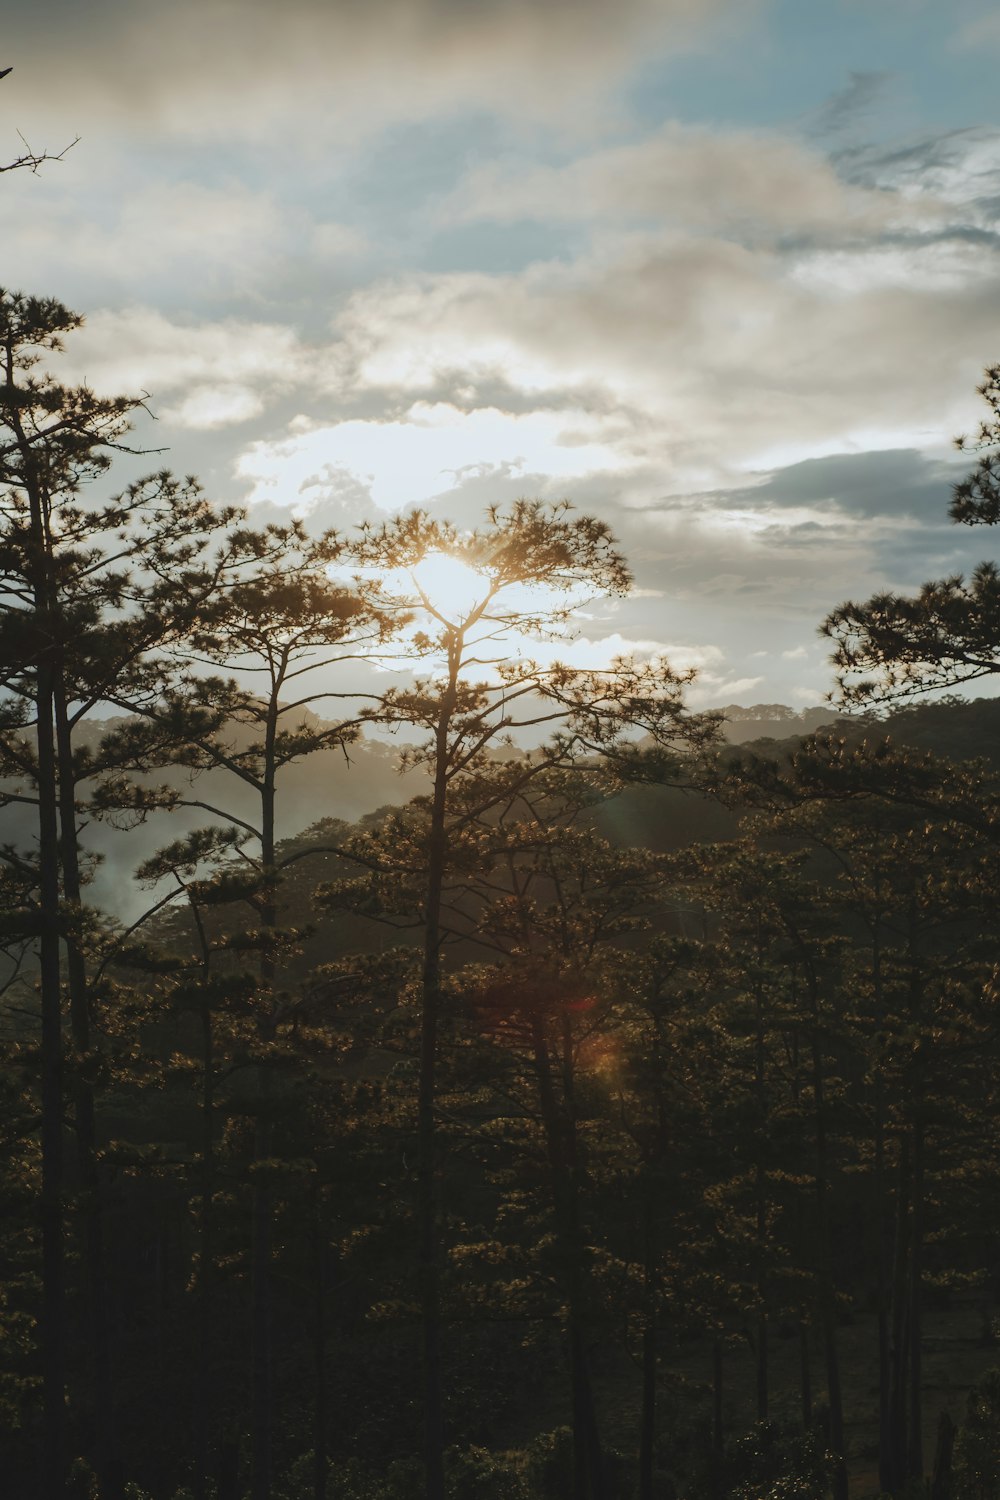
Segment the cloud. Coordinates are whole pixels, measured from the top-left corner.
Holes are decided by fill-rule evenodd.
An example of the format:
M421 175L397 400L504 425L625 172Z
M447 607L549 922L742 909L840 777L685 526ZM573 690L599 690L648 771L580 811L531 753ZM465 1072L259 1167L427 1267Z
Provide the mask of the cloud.
M855 244L769 243L667 228L599 233L577 257L536 262L513 272L413 272L377 277L343 298L328 328L304 335L272 314L201 321L140 307L98 312L71 342L65 372L107 391L148 390L166 421L189 432L266 421L252 459L273 490L281 461L289 466L280 487L298 498L302 482L329 464L353 475L384 506L470 489L477 477L585 490L597 483L639 509L663 494L760 487L760 472L868 449L932 447L969 425L974 386L993 351L982 344L1000 309L996 247L944 242L940 228L926 235L873 228L864 206ZM177 245L197 246L192 222L211 201L180 194L192 221L179 227ZM734 503L735 527L752 528L763 501ZM259 199L235 195L241 231L249 234ZM346 253L359 245L330 218L323 225ZM240 475L257 483L244 442ZM294 433L285 426L296 410L303 418ZM850 487L845 470L829 480Z
M529 657L544 666L559 662L578 669L599 671L610 667L618 658L633 658L638 661L667 664L677 672L695 671L695 680L685 691L686 702L696 707L744 696L765 680L759 676L733 676L724 652L718 645L663 642L655 639L634 638L615 631L604 636L578 635L563 640L518 642L510 639L510 654Z
M241 421L261 411L265 401L318 377L316 354L301 342L293 330L278 324L234 319L194 324L175 322L153 308L135 307L119 311L101 310L88 318L82 330L72 335L60 364L61 377L90 384L100 394L147 390L156 399L183 390L183 399L169 410L174 422L199 429L223 424L225 420Z
M477 0L291 0L278 7L269 0L184 0L152 11L129 0L104 0L82 7L77 0L52 0L43 6L18 5L5 19L5 47L18 61L17 78L45 80L45 118L64 118L77 130L102 122L194 140L241 138L312 152L330 139L351 140L363 129L465 109L494 109L521 119L565 117L569 98L578 104L608 92L640 49L688 45L706 23L732 8L732 0L621 0L612 7L602 0Z
M967 461L946 464L936 459L932 460L911 449L824 456L796 463L771 474L753 488L728 494L730 504L753 504L770 508L834 505L841 514L848 512L864 518L908 516L923 521L944 521L952 484L965 472Z
M275 206L269 195L235 184L221 190L190 181L160 182L133 187L111 199L91 182L79 196L76 176L58 183L48 178L39 194L27 181L12 181L15 211L10 229L6 273L8 280L37 282L57 277L67 261L67 243L72 240L73 276L97 272L114 281L121 291L135 284L150 290L168 271L180 278L196 275L206 291L223 270L245 282L276 246L278 224Z
M813 133L826 136L852 131L865 122L883 98L893 74L883 70L858 70L850 72L850 81L846 87L834 93L817 111L812 123Z
M538 263L517 274L460 273L404 276L353 293L334 323L343 389L465 405L483 384L508 388L540 405L570 405L620 419L617 446L634 462L660 464L665 489L709 488L731 482L740 470L775 467L823 452L869 447L928 446L967 425L971 391L990 353L982 334L1000 314L1000 281L984 275L913 279L909 264L890 265L876 287L860 275L831 285L801 252L782 253L705 236L666 233L610 237L574 261Z
M1000 180L1000 132L995 127L975 126L895 141L889 145L867 143L839 151L834 158L839 172L849 180L865 186L899 191L915 201L926 196L958 208L974 211L977 201L994 208ZM971 222L961 215L953 225Z
M823 231L837 240L915 220L914 202L888 189L857 186L843 180L829 161L797 142L773 132L714 131L671 123L645 139L600 150L559 166L536 165L528 159L508 158L478 166L435 209L441 221L482 219L510 222L522 219L561 220L645 220L697 228L767 230L788 236ZM919 215L925 223L933 206L922 202Z
M714 672L724 664L724 654L718 646L674 644L653 639L633 638L615 631L601 637L579 634L560 639L542 641L531 639L516 644L516 653L540 662L544 666L559 662L580 670L600 670L610 667L617 658L634 658L641 662L666 661L677 671Z
M196 386L182 402L163 411L163 418L180 427L205 431L241 424L259 415L265 409L262 394L244 385L229 384L213 386L209 385Z
M909 242L891 243L846 251L820 249L804 255L791 273L799 283L835 294L871 292L904 286L914 292L959 291L978 280L995 281L1000 238L986 236L977 242L959 234L944 238L912 238Z
M95 298L158 303L159 307L212 308L256 300L301 277L304 264L329 283L356 274L360 259L371 251L361 230L332 220L314 222L307 209L280 202L275 192L232 182L219 186L185 179L165 182L101 184L92 177L35 182L17 173L4 189L9 216L5 238L5 278L7 284L52 285L86 305Z
M506 479L530 473L561 481L598 470L613 470L628 467L620 451L601 441L600 425L583 413L540 411L517 415L482 407L467 413L448 403L415 403L396 420L349 419L333 425L312 425L301 419L284 439L254 442L238 460L238 473L251 483L250 502L272 493L289 503L310 507L323 499L323 476L329 469L353 475L366 489L374 504L385 511L428 503L473 477L496 476Z

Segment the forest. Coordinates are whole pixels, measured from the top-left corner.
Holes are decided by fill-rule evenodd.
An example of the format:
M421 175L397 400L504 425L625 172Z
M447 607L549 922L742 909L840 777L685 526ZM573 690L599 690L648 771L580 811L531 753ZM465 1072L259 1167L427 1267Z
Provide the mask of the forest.
M604 523L569 506L524 499L465 530L418 510L340 536L291 520L258 528L167 470L114 486L143 399L60 383L59 352L81 320L55 300L0 295L0 784L3 977L0 1022L0 1464L3 1493L21 1500L854 1500L983 1500L1000 1495L1000 927L1000 704L956 690L1000 670L1000 582L994 566L838 609L825 623L838 683L829 712L690 710L689 674L656 659L577 669L557 654L582 601L628 591L629 567ZM951 512L964 525L1000 520L1000 371L982 386L990 410Z

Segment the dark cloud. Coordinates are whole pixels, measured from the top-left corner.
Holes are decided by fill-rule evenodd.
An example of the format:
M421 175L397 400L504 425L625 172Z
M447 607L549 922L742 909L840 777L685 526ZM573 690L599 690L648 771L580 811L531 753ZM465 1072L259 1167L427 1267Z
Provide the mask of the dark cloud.
M881 103L893 75L886 71L862 71L851 71L848 85L831 96L815 115L810 133L820 136L839 135L867 122L875 108Z
M457 106L497 108L541 115L565 108L560 82L605 89L640 48L685 36L732 0L619 0L613 7L600 0L417 0L247 0L181 0L159 7L128 0L48 0L44 4L19 2L5 7L4 55L16 64L14 79L34 88L39 116L43 103L51 118L71 114L83 124L129 118L141 129L202 138L239 137L265 139L277 129L301 130L303 146L368 124L445 112Z
M642 510L619 510L614 523L642 586L662 589L663 599L632 602L624 624L633 631L650 628L648 620L676 608L702 638L726 642L727 651L735 652L751 608L759 644L769 644L769 633L798 621L805 640L816 622L845 597L866 597L881 588L913 589L925 578L968 569L988 547L982 536L951 525L946 514L951 485L963 466L929 459L912 449L824 457L783 467L755 486L662 499Z
M988 183L996 184L998 176L995 152L988 151L989 164L986 169L970 167L970 160L980 148L994 146L999 135L994 127L974 126L887 143L870 141L842 148L833 154L833 160L844 179L869 187L921 184L931 191L951 177L961 179L972 197L977 182L986 190Z
M759 507L834 504L842 510L858 516L906 516L929 521L945 517L953 483L965 472L962 464L947 465L928 459L915 450L901 449L832 456L807 460L774 472L763 485L727 494L729 504Z

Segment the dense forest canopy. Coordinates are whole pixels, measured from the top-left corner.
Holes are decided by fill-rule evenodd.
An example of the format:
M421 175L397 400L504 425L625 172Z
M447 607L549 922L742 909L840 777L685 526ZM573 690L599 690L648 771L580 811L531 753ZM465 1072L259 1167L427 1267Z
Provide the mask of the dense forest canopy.
M2 917L0 1424L5 1481L17 1497L174 1500L466 1500L706 1500L915 1494L927 1478L937 1500L993 1495L1000 1463L997 910L1000 702L894 702L997 670L991 568L838 610L826 623L843 677L839 708L692 711L685 698L694 675L658 657L575 668L557 655L579 601L628 589L629 567L605 524L568 506L524 499L464 529L415 510L381 526L315 536L299 521L255 527L164 470L109 491L140 397L102 398L58 379L62 340L80 321L57 302L5 292L0 300L0 770ZM996 371L977 469L955 494L958 522L995 522ZM395 665L382 692L358 692L344 669L359 658Z

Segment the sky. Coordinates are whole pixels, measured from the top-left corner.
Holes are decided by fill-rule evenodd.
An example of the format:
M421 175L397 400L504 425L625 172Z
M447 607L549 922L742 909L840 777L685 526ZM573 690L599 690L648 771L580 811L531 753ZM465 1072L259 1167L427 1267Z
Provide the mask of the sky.
M700 670L691 702L819 704L833 684L818 624L836 604L962 570L993 551L989 534L947 522L949 487L965 468L950 439L979 425L982 368L1000 359L1000 124L996 100L1000 12L975 0L435 0L88 0L4 0L0 159L76 143L60 162L3 176L2 284L59 299L86 317L60 368L102 391L147 391L154 416L138 437L164 453L138 464L197 474L213 499L245 503L260 522L292 512L342 531L415 504L467 526L517 495L568 500L611 524L636 575L632 596L589 608L574 659L598 665L613 649L663 655Z

